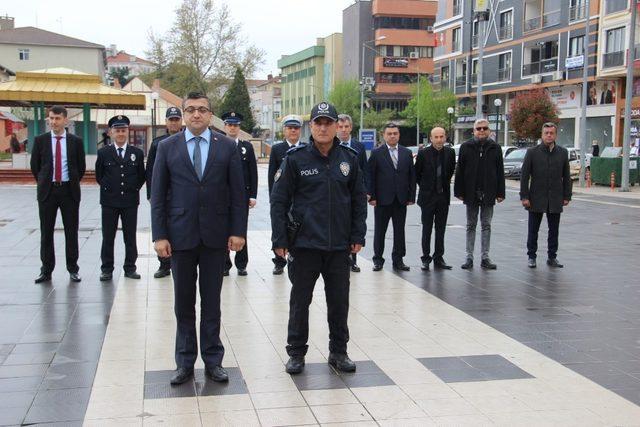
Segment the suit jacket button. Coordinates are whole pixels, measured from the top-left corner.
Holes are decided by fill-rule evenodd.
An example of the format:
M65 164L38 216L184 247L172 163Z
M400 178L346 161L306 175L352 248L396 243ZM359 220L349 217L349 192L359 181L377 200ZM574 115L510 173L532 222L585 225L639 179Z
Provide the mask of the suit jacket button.
M124 177L124 174L121 174L121 177Z
M121 182L121 186L124 186L124 182Z
M121 192L121 195L124 195L124 192Z
M122 168L125 166L123 165L119 166Z

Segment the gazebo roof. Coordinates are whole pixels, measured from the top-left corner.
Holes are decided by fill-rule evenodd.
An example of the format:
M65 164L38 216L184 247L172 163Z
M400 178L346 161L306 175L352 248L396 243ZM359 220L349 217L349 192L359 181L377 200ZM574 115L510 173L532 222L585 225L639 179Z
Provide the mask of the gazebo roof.
M87 104L94 108L141 110L145 109L146 103L144 95L127 92L103 84L99 76L80 72L66 68L52 68L48 69L25 72L16 72L16 78L0 84L0 106L29 106L33 103L42 102L47 106L52 105L80 106Z

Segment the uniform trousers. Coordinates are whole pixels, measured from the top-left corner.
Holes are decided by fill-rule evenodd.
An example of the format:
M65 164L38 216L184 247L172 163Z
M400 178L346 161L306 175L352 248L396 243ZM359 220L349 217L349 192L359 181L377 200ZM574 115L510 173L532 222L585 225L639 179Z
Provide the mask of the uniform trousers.
M174 285L174 311L177 323L175 350L175 359L177 367L191 369L194 365L197 358L198 348L196 329L196 287L200 290L200 351L202 359L207 367L220 366L224 355L224 348L220 338L221 316L220 297L225 257L225 249L214 249L201 244L197 248L186 250L173 250L171 260L171 266Z
M347 322L349 308L350 268L349 250L337 251L327 251L312 249L297 248L290 251L288 273L292 286L290 297L290 304L287 345L286 349L289 356L304 356L308 350L309 322L309 307L312 301L313 291L317 280L321 274L325 284L325 290L327 310L327 319L329 327L329 350L333 353L346 354L349 337Z
M63 183L59 185L53 185L49 195L45 200L38 203L40 224L41 242L40 241L41 274L51 274L55 267L54 232L58 208L60 210L64 227L65 241L65 253L67 270L71 273L76 273L80 270L77 262L79 257L78 240L79 214L79 202L73 199L71 193L71 189L68 183Z
M114 268L114 243L119 219L121 220L123 237L125 245L125 250L124 271L128 273L136 272L136 263L138 255L136 240L137 219L138 205L133 207L118 208L102 206L102 236L101 259L102 262L101 271L107 273L113 272Z

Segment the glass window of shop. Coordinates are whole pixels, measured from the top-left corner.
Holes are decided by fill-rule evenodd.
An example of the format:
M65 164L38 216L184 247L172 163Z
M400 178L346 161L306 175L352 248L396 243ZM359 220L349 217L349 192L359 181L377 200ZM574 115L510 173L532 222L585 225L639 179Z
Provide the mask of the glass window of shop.
M604 116L602 117L587 117L587 141L597 141L600 148L600 153L606 147L613 146L613 141L614 137L611 122L613 117L609 116Z

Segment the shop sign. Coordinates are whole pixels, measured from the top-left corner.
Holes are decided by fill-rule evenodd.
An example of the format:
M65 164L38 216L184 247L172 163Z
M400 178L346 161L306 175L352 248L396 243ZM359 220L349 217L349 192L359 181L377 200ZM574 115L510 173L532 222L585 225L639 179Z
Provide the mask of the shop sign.
M384 58L383 61L383 67L400 68L407 68L408 66L408 59L404 58Z

